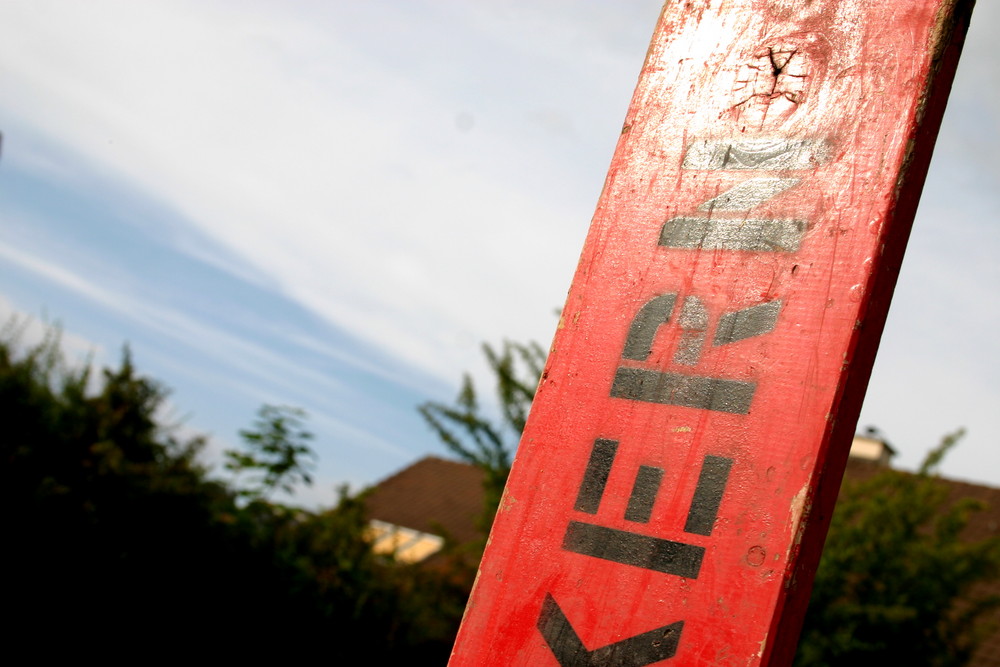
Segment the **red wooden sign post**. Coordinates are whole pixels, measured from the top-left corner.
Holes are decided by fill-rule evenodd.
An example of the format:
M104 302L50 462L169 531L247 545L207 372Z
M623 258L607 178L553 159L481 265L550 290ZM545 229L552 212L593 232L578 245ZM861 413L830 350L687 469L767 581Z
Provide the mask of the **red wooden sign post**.
M784 665L791 657L913 215L972 5L951 0L693 0L669 1L658 23L453 654L451 666L642 666L668 660L677 665Z

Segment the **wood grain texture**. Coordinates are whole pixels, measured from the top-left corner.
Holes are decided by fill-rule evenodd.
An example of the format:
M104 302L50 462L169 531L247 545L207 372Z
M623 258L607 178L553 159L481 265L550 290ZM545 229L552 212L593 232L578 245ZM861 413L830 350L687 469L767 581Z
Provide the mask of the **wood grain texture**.
M645 665L667 660L679 665L784 665L791 656L926 169L972 4L938 0L691 1L668 2L656 28L453 654L450 665Z

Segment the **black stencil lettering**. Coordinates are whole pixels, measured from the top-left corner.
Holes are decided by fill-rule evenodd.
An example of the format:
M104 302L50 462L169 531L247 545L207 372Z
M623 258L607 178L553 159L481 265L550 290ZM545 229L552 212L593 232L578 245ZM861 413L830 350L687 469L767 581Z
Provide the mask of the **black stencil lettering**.
M736 250L760 252L794 252L798 250L807 226L805 222L797 220L731 219L678 217L666 221L662 227L659 245L673 248L715 250Z
M709 323L708 312L700 299L689 295L684 301L678 323L682 330L682 335L673 359L674 363L691 366L696 365L700 359L706 331Z
M633 487L631 495L624 517L630 521L645 523L649 521L656 496L659 491L664 472L662 468L647 466L643 465L639 467Z
M580 522L570 521L564 539L562 548L576 553L688 578L697 578L705 551L702 547Z
M642 667L673 657L676 652L684 625L683 620L592 650L587 650L577 633L551 594L547 593L536 626L561 667Z
M667 322L673 310L676 299L676 294L667 294L656 297L649 301L642 307L633 320L625 344L622 355L623 358L641 361L647 359L651 352L654 339L660 325Z
M756 388L756 383L708 377L690 376L647 369L620 367L616 373L610 393L612 397L656 403L740 414L747 414Z
M689 146L682 164L682 169L717 170L758 170L779 171L812 169L829 160L831 153L830 147L824 139L791 140L787 139L745 139L733 141L697 141Z
M704 459L696 489L689 511L684 531L688 533L709 536L712 532L728 479L733 460L729 458L708 455Z
M574 508L579 511L595 515L602 500L606 484L617 450L617 441L596 438L578 494Z
M781 300L777 300L733 312L723 314L718 325L713 342L714 347L736 342L752 337L769 333L774 330L782 304Z

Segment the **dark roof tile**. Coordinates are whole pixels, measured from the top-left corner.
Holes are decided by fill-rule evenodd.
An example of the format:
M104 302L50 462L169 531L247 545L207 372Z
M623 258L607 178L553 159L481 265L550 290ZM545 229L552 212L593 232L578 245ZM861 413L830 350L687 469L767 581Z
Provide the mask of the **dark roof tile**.
M375 485L366 501L369 518L384 521L392 524L442 536L463 544L482 537L477 528L477 521L484 508L483 471L471 465L435 457L426 457Z
M477 529L477 520L483 509L483 472L470 464L427 456L376 485L371 492L367 502L370 518L421 531L449 537L460 545L482 537ZM1000 535L1000 489L941 478L950 487L950 499L972 498L985 502L986 509L973 515L964 537L970 541ZM969 663L970 667L1000 667L1000 610L995 610L989 619L996 626ZM845 475L846 482L865 480L887 469L868 461L850 459ZM1000 595L1000 579L976 586L973 592Z

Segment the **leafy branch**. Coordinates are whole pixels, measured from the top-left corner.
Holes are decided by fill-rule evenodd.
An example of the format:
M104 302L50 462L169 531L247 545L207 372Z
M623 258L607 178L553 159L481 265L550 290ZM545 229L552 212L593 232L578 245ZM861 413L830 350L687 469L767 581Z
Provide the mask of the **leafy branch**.
M265 405L259 408L252 428L238 431L246 446L246 450L226 450L224 467L238 477L248 475L238 493L242 497L252 501L269 499L274 492L279 490L291 494L298 484L312 485L311 470L315 468L315 453L306 443L313 438L313 434L304 428L305 412L297 407Z

